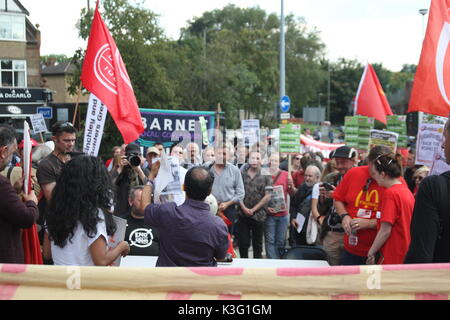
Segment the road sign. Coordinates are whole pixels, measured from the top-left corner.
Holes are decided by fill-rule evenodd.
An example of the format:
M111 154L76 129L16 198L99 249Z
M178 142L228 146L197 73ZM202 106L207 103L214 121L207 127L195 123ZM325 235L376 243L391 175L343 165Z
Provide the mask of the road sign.
M52 107L38 107L37 109L37 113L41 113L43 115L44 119L52 119Z
M290 108L290 104L291 102L289 97L287 96L283 96L280 101L280 107L282 112L285 113L289 112Z
M290 119L290 113L282 113L281 112L280 117L281 120Z

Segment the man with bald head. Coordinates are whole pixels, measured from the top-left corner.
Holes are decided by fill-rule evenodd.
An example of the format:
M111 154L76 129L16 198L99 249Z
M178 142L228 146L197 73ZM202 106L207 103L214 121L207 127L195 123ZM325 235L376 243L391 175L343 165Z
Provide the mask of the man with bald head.
M182 205L178 206L173 202L162 204L151 204L151 196L153 188L153 182L158 172L160 163L156 161L148 177L149 181L142 191L141 209L145 214L145 223L158 228L160 235L160 249L156 266L185 266L217 266L217 261L225 258L228 247L228 228L220 217L210 215L209 205L203 201L211 192L214 180L214 176L206 169L202 167L194 167L188 170L185 177L184 190L186 194L186 200Z
M311 210L312 192L313 186L320 181L321 171L317 166L313 165L309 165L305 171L304 178L304 183L299 187L293 198L291 202L290 209L291 228L290 237L290 242L291 246L298 245L308 245L306 241L306 234L307 224ZM305 222L302 229L298 232L297 230L298 226L296 219L298 214L302 214L305 218Z

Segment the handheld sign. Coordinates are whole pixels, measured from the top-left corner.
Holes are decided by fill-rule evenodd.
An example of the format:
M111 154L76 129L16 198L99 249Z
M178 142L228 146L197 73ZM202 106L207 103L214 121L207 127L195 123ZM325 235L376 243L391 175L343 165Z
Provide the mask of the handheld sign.
M43 114L39 113L33 115L31 115L30 118L32 125L34 133L36 133L47 132L47 128Z

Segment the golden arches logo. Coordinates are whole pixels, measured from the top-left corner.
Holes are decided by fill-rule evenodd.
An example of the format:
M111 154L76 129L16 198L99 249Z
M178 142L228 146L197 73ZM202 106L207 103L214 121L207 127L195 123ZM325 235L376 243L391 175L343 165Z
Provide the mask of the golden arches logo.
M379 201L379 195L378 190L373 190L369 192L365 192L366 195L364 200L361 199L364 192L362 189L355 200L355 207L363 207L367 209L367 208L372 207L375 209L379 208L378 207ZM376 202L372 202L372 197L374 197Z

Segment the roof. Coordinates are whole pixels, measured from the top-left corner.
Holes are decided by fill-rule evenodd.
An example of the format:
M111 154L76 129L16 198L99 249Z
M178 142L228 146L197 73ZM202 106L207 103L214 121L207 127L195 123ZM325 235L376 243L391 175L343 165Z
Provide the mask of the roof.
M69 61L67 62L63 62L53 66L42 66L41 76L56 75L73 74L76 69L76 66L74 65Z
M19 0L0 0L3 1L7 1L6 4L6 11L9 12L20 12L28 16L30 15L27 9L21 4ZM4 11L3 9L2 11Z

